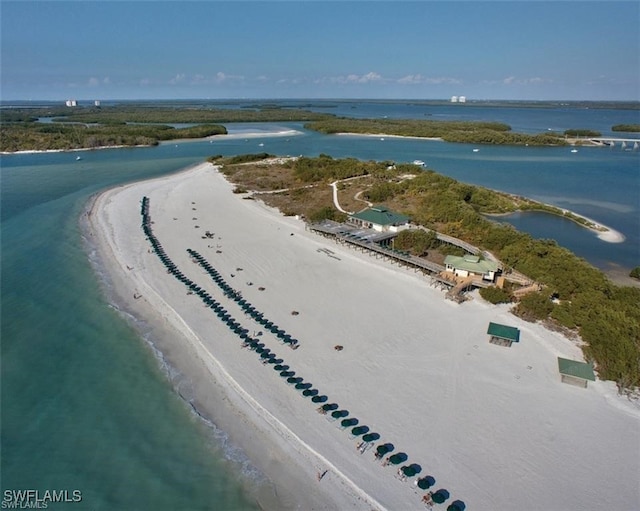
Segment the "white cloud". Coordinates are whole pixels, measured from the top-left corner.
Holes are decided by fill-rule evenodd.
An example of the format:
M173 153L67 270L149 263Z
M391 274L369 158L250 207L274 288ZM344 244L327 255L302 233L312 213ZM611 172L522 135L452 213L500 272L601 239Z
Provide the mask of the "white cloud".
M214 80L215 83L219 83L231 81L242 81L244 80L244 76L240 75L230 75L220 71L216 73Z
M186 76L184 73L177 73L173 78L169 80L169 84L174 85L185 82Z
M415 74L417 75L408 75L399 79L398 78L398 83L403 84L418 84L423 83L423 77L419 74Z
M384 78L379 74L375 72L370 72L364 75L352 74L328 77L321 77L313 81L316 83L322 83L347 84L362 83L379 82L384 81Z
M94 77L90 77L88 81L88 85L91 87L95 87L99 85L100 82L98 78Z
M514 76L510 76L502 80L503 85L526 85L548 83L552 82L552 80L540 77L519 78ZM488 81L484 83L497 83L495 82Z
M426 77L419 74L413 74L411 75L407 75L397 80L397 83L405 85L427 84L428 85L451 84L457 85L462 83L462 81L458 79L450 77Z

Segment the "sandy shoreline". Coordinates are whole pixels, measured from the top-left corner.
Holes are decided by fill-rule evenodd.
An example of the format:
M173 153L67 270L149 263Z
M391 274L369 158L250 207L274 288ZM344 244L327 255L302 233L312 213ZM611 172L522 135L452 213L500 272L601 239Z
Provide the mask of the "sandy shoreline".
M303 378L382 437L377 443L391 442L423 469L419 476L431 475L437 480L433 489L446 488L452 496L441 509L458 499L470 509L633 509L639 506L640 463L635 449L640 443L640 412L617 395L613 383L596 381L586 391L559 383L556 355L581 360L581 349L560 335L514 318L505 306L493 306L476 299L461 306L448 301L422 277L345 248L305 231L302 222L281 216L258 201L244 200L212 165L203 164L178 174L112 189L97 197L87 218L90 230L120 298L158 330L158 349L190 380L194 406L230 434L274 485L257 496L266 509L425 509L413 480L400 481L394 468L375 461L371 451L360 454L350 433L317 412L316 407L249 350L240 348L240 341L217 317L165 270L140 229L140 199L149 196L154 233L180 269L222 303L250 331L263 330L229 300L187 254L186 248L196 249L257 309L300 340L300 348L292 351L267 331L259 338ZM523 342L509 349L487 343L486 328L489 320L520 327ZM318 482L317 473L326 470L327 474ZM215 238L202 238L207 229Z

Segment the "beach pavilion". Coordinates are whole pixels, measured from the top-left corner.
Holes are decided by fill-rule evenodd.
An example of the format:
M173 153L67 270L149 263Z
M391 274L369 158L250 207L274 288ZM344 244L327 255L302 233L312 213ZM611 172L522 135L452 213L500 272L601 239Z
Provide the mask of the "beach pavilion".
M376 205L359 212L349 215L347 222L356 226L375 230L381 232L397 232L408 227L409 217L389 210L386 206Z
M520 329L496 323L490 322L488 328L487 333L490 337L489 342L495 344L502 346L511 347L513 342L519 342L520 338Z
M561 376L561 381L568 384L575 385L580 387L587 388L588 381L595 381L595 375L591 364L558 357L558 365Z
M496 262L480 258L478 255L467 254L462 256L447 255L444 261L445 267L445 271L453 273L457 277L465 278L476 276L493 283L499 268Z

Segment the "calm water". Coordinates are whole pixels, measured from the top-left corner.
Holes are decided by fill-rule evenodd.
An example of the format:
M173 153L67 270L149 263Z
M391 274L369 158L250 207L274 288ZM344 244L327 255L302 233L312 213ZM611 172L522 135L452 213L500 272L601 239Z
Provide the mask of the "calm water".
M581 149L575 154L564 148L527 148L483 147L475 153L472 146L402 139L328 136L305 132L299 124L228 126L231 133L291 127L303 131L303 135L166 144L153 148L107 150L82 153L83 159L75 162L76 153L2 156L1 160L2 254L2 489L80 489L87 509L132 510L206 509L255 510L249 487L262 481L245 456L227 442L224 433L196 418L174 390L176 375L160 364L142 337L148 336L143 323L127 321L114 309L87 254L77 220L90 195L112 185L173 172L213 154L232 154L265 151L281 155L330 155L397 161L424 160L430 168L464 181L524 195L574 210L621 231L627 238L623 244L608 244L572 223L544 215L516 215L509 221L539 237L554 238L601 268L613 263L629 268L640 263L640 185L640 153L615 149ZM585 127L604 130L614 124L638 121L638 112L605 110L461 109L460 105L437 108L400 103L326 102L322 111L365 117L389 117L478 118L508 122L518 131Z

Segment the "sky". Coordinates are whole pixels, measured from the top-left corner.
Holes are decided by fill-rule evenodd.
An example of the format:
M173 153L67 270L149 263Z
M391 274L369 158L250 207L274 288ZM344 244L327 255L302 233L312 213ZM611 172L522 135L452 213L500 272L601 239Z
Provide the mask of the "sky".
M240 1L60 1L0 0L0 100L27 100L297 98L443 99L463 95L469 100L640 100L640 4L637 0L475 1L326 1L322 0Z

